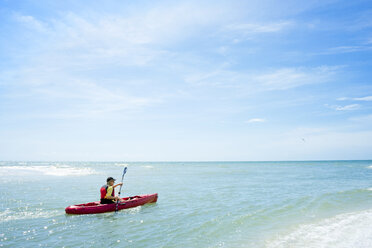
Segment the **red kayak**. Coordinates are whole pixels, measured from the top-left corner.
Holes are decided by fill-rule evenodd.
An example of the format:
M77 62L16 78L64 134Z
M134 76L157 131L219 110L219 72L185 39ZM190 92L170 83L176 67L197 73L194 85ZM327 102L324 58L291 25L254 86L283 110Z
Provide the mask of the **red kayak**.
M102 204L98 201L89 203L68 206L65 210L67 214L92 214L108 212L112 212L116 210L116 204ZM144 195L122 198L123 201L119 202L118 206L118 210L136 207L139 206L149 203L154 203L157 201L158 195L157 193L155 194Z

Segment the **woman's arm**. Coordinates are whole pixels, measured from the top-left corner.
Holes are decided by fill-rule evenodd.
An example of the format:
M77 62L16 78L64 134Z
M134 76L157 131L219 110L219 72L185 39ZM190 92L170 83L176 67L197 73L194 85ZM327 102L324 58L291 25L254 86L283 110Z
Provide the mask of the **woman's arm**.
M123 184L124 183L119 183L115 185L112 187L114 188Z

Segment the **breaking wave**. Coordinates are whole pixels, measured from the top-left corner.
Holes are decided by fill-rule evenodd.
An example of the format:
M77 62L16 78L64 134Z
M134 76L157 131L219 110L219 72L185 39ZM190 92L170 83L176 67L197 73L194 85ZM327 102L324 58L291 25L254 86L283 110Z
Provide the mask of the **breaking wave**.
M311 224L305 224L300 226L295 230L287 234L279 236L274 239L267 242L265 248L272 248L321 248L331 247L336 248L365 248L372 247L372 230L371 226L372 220L372 208L370 210L345 214L341 214L331 218L323 220L317 223Z
M130 164L124 163L116 163L113 165L120 167L125 167L129 165Z
M66 165L52 165L48 166L32 165L27 166L21 165L15 166L0 166L0 176L6 175L7 176L27 174L34 174L36 173L40 175L57 176L82 176L87 175L98 174L94 169L85 167L74 167Z

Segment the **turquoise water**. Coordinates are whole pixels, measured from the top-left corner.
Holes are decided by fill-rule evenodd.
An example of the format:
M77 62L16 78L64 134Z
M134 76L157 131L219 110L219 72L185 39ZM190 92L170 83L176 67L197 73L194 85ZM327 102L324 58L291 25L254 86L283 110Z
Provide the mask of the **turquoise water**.
M0 190L1 194L0 221L0 247L222 247L256 247L260 248L285 247L349 247L372 247L372 161L324 161L320 162L182 162L169 163L157 162L150 163L58 162L0 162ZM106 177L113 176L120 180L123 166L128 166L122 192L123 196L153 193L159 193L158 203L112 213L76 216L66 215L63 209L69 205L99 200L99 187L104 184Z

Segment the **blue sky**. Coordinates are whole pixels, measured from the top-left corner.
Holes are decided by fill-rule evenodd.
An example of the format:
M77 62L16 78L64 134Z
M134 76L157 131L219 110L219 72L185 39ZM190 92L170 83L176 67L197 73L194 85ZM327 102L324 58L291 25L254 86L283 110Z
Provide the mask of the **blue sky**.
M372 159L372 5L370 1L153 1L8 1L1 0L0 5L0 160L104 160L117 161L278 160Z

